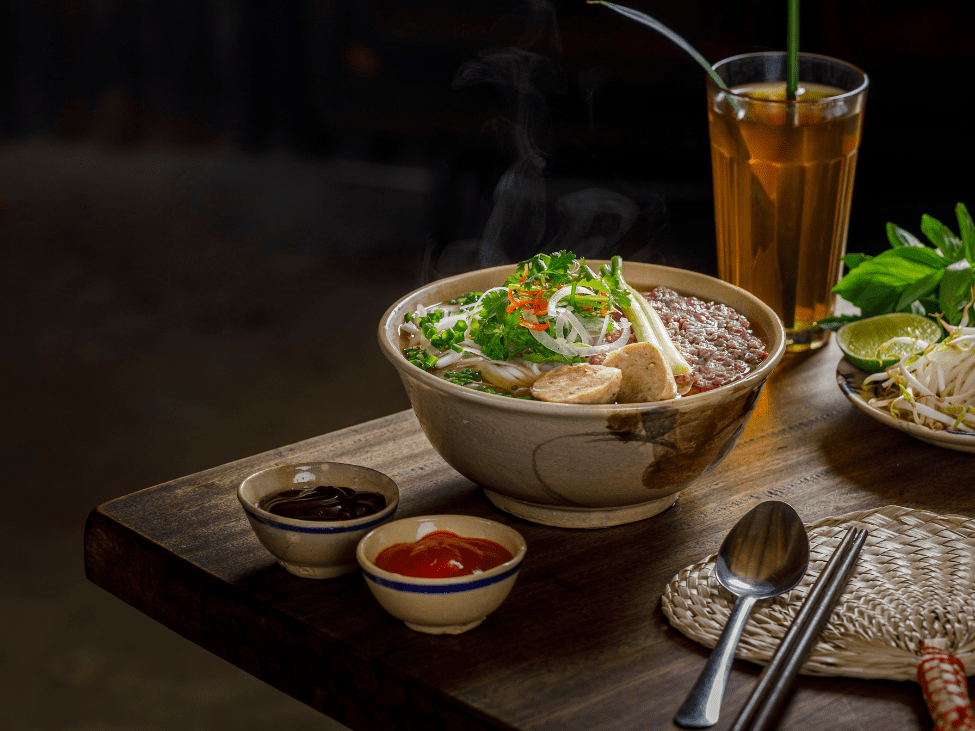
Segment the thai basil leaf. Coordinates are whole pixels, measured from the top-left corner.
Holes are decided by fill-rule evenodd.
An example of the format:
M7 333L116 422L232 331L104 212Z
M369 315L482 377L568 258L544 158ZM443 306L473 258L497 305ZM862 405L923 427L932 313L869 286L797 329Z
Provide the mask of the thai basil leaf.
M887 236L892 248L899 248L907 246L914 247L923 247L926 245L909 232L899 227L895 223L887 222Z
M844 264L849 270L853 270L862 263L873 258L872 256L860 253L854 253L850 254L846 254L842 259Z
M924 213L922 217L921 230L941 253L950 262L958 261L964 254L961 240L957 237L940 221Z
M928 246L910 233L892 223L887 223L887 236L892 248L875 257L858 254L848 254L842 258L849 271L832 290L861 309L860 318L900 311L907 311L922 315L943 315L949 323L958 325L965 307L975 295L975 225L966 207L959 202L955 209L960 235L956 235L944 224L928 215L922 217L921 229L934 247ZM835 329L837 318L823 320L824 329Z
M930 247L904 247L902 248L889 250L881 254L876 258L891 257L895 257L901 260L909 260L923 266L933 268L943 268L953 262Z
M959 202L955 210L966 259L971 263L975 265L975 225L965 205Z
M938 305L945 318L949 323L954 325L960 322L963 310L972 297L972 289L975 285L975 270L968 261L960 261L947 268L944 274L939 292Z
M860 308L864 317L896 311L904 289L943 271L943 260L930 248L903 247L888 250L869 260L864 261L840 281L833 291Z
M900 297L895 307L895 312L910 311L910 304L926 297L937 289L945 273L945 269L939 269L907 286L901 293Z

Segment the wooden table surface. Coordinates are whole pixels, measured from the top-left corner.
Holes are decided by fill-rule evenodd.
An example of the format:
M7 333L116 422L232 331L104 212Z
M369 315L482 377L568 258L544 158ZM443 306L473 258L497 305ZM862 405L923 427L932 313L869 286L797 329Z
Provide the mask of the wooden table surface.
M131 494L93 509L85 531L85 570L92 581L190 640L354 729L671 729L673 716L710 652L670 627L659 602L667 582L681 569L715 552L733 523L756 504L769 499L788 501L806 522L889 504L975 517L975 498L971 486L973 455L931 446L873 421L848 403L834 381L839 352L834 342L813 355L787 356L768 382L745 434L725 462L683 493L676 505L653 519L591 532L533 525L495 510L477 487L447 466L428 444L411 410L338 431ZM521 575L507 601L478 628L456 637L416 634L382 610L358 572L324 582L293 577L278 566L253 535L234 494L243 477L268 466L313 460L349 461L384 471L399 483L402 498L398 517L431 513L461 513L489 517L517 528L530 547ZM800 677L779 726L784 729L926 729L932 727L917 683ZM717 729L728 728L751 689L761 667L736 660Z

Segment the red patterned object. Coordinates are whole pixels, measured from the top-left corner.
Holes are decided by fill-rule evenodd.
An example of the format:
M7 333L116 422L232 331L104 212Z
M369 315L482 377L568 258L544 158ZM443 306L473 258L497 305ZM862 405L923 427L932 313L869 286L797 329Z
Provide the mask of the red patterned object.
M964 663L958 658L939 646L944 643L936 641L922 641L920 648L921 660L918 665L918 679L937 731L975 731L975 719L969 699Z

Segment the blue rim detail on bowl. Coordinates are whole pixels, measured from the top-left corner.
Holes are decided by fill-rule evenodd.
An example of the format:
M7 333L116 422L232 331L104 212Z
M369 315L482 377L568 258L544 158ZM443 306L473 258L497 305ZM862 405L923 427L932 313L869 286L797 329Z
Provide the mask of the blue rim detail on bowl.
M856 382L857 378L856 374L848 372L844 373L839 371L837 372L838 384L841 390L845 395L849 396L865 398L860 387L858 389Z
M395 514L397 507L390 512L378 514L373 520L363 523L347 524L339 524L332 526L308 526L288 524L275 521L248 509L247 513L249 517L265 525L282 530L310 534L337 534L358 531L374 527L386 521Z
M521 565L520 563L496 575L463 583L451 584L415 584L386 579L375 575L364 569L363 573L367 579L387 588L410 593L425 594L447 594L464 592L492 585L510 577L519 571Z

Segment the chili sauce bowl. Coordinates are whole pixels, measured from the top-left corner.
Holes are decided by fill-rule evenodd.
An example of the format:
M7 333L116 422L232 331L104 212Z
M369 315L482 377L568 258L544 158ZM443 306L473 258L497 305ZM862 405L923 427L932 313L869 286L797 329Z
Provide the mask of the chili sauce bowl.
M361 538L371 530L392 518L399 504L399 493L396 483L383 473L361 466L332 462L318 462L274 467L257 472L243 481L237 491L237 497L259 541L289 573L302 578L327 579L357 570L356 547ZM379 493L385 498L386 506L376 513L349 520L309 520L286 517L269 512L258 507L261 500L281 491L319 485L329 485Z
M389 308L379 324L378 339L384 355L398 371L420 425L433 447L450 466L483 488L486 496L497 508L531 522L565 528L601 528L647 519L670 508L686 488L709 489L702 479L731 452L746 427L764 384L785 353L785 330L773 310L745 290L704 274L665 266L623 262L625 281L641 292L663 285L681 294L729 306L748 319L755 334L765 343L767 357L739 380L708 391L657 402L595 405L552 403L501 396L458 385L419 368L404 358L399 329L406 314L421 304L430 305L500 285L515 271L514 265L474 271L433 282L404 296ZM596 269L600 262L588 262Z
M525 539L516 530L497 522L472 516L454 515L428 515L392 521L372 530L359 543L356 554L369 590L387 612L403 622L411 629L428 634L460 634L476 627L503 603L513 588L527 550ZM415 542L427 534L438 530L446 530L466 538L482 538L498 542L512 553L511 559L491 569L482 572L447 578L422 578L406 576L380 569L374 562L381 551L394 544Z

